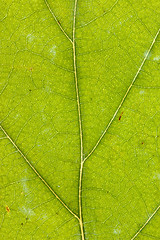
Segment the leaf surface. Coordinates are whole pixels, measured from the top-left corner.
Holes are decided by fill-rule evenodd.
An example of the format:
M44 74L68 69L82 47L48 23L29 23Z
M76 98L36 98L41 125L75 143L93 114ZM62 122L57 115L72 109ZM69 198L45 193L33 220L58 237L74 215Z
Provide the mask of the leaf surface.
M22 1L1 0L0 24L1 34L1 78L0 92L1 102L0 119L1 123L0 140L0 224L1 228L0 239L23 239L90 240L115 239L136 240L160 239L160 190L160 158L159 154L160 116L160 3L154 0L149 1L145 0L140 1L116 0L83 1L77 0L64 1L40 0Z

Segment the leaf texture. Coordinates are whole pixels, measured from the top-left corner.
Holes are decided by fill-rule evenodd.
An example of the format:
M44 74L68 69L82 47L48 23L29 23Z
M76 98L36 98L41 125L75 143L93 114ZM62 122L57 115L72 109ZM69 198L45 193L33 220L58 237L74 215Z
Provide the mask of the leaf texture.
M0 0L1 6L0 18L1 40L1 75L0 96L1 100L0 121L0 225L0 240L15 239L37 240L41 239L72 240L105 240L109 239L137 240L160 239L160 161L159 138L160 132L160 1L150 0L112 0L108 1L102 0L93 1L87 0L53 0L20 0Z

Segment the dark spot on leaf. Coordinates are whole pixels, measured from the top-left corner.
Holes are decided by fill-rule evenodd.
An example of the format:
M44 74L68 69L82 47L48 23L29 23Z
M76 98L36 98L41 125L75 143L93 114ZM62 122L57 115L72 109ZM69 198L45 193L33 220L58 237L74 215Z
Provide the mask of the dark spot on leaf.
M23 223L20 224L23 226Z
M120 121L123 114L123 111L119 117L119 121Z
M7 207L6 205L6 210L9 214L10 210L8 206Z
M140 143L143 145L144 143L145 142Z
M33 90L29 89L30 92Z

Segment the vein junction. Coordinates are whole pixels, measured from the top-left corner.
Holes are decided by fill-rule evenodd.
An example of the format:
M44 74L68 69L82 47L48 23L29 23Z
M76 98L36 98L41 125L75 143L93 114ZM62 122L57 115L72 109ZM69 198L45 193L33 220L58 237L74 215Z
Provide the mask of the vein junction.
M85 157L84 161L86 161L92 154L96 149L105 135L112 123L123 104L127 97L130 91L138 77L151 51L155 43L158 36L159 36L160 30L160 29L159 29L154 38L145 56L145 57L142 62L131 83L128 88L119 105L112 117L110 121L100 137L95 145L88 155Z
M2 131L5 135L8 140L9 140L19 153L24 159L26 162L31 168L38 177L45 185L51 192L60 202L73 216L79 220L79 217L67 206L64 202L56 193L45 180L36 169L33 165L27 158L16 144L12 139L1 125L0 126L0 127Z
M0 126L0 127L2 131L8 139L13 145L26 162L38 177L57 199L65 208L67 210L78 220L80 225L81 235L82 240L85 240L84 227L83 227L82 204L82 185L83 167L85 162L93 153L97 148L103 138L114 120L117 114L122 106L130 91L137 78L143 67L147 59L147 58L151 51L157 38L159 35L160 29L159 29L154 38L149 48L147 53L133 79L125 94L107 126L95 145L88 155L88 156L84 158L83 149L83 137L82 124L81 113L80 100L78 84L77 68L76 53L76 40L75 36L76 32L76 24L77 4L78 0L75 0L74 9L73 21L73 25L72 40L63 28L55 15L52 10L47 0L44 0L45 3L48 9L53 17L59 28L64 35L72 45L73 57L74 78L75 82L76 97L77 103L78 119L79 125L79 129L81 154L80 158L81 158L80 164L79 179L79 215L75 214L65 203L56 193L45 180L36 169L23 153L20 149L8 134L2 126ZM160 207L159 205L156 210L154 212L146 222L139 230L131 240L134 240L143 229L158 211Z

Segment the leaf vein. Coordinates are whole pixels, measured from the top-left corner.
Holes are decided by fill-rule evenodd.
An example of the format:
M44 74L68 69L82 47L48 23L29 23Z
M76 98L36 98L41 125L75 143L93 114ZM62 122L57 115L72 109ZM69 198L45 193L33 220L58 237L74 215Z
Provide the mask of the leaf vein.
M34 172L44 184L56 198L73 216L77 219L79 220L79 217L67 206L64 202L56 193L45 180L36 169L27 158L20 149L17 145L12 139L1 125L0 126L0 127L2 131L8 139L17 150L22 157L23 157L26 162Z
M82 207L82 181L83 169L83 165L84 161L83 160L84 156L83 151L83 139L82 124L81 113L80 100L78 83L77 70L76 52L76 43L75 39L76 23L76 22L77 4L78 0L75 0L74 10L73 21L73 40L72 44L73 48L73 60L74 74L75 86L77 103L78 117L79 126L80 142L81 161L80 167L79 178L79 191L78 195L79 213L79 221L81 233L82 240L85 240L83 224Z
M153 218L160 208L160 205L159 205L152 214L143 225L137 232L133 237L131 240L134 240L140 233L151 220Z
M63 28L55 15L52 10L47 0L44 0L45 3L48 9L56 22L58 26L68 40L73 44L73 41L72 40Z
M119 105L112 117L110 121L107 126L98 140L95 145L86 157L84 158L84 162L89 158L96 149L105 135L112 123L117 115L117 114L122 106L129 93L141 71L151 51L153 47L160 32L160 30L159 28L147 52L147 53L144 58L141 64L132 81L128 88Z

